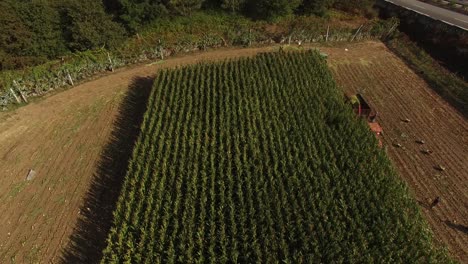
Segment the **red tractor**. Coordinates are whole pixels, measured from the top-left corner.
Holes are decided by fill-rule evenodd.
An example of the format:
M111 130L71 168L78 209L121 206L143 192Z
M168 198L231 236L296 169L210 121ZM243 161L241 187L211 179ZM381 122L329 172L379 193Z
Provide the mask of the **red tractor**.
M354 111L356 115L360 117L365 118L371 130L375 135L378 141L379 147L382 147L382 142L381 137L383 130L382 128L376 120L377 118L378 112L374 111L369 105L366 101L361 94L357 94L350 96L348 96L348 100L352 106Z

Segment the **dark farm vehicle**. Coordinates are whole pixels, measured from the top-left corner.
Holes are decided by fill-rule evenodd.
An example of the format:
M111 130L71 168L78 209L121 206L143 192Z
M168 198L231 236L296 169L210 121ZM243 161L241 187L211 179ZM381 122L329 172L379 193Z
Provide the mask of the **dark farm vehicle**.
M382 128L376 120L378 113L373 109L369 105L361 94L354 94L356 95L347 96L349 101L352 106L353 110L356 114L358 116L366 120L371 130L375 135L378 141L379 146L382 147L382 142L381 137L383 130Z

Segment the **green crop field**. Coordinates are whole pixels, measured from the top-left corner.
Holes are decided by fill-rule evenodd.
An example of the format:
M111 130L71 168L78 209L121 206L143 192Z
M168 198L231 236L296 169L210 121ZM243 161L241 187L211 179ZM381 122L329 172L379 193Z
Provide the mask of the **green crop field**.
M323 59L314 51L291 53L270 53L232 61L161 71L156 79L138 139L117 206L102 263L397 263L447 263L446 255L433 246L431 235L405 185L400 181L384 151L378 148L376 140L364 122L356 117L345 103Z

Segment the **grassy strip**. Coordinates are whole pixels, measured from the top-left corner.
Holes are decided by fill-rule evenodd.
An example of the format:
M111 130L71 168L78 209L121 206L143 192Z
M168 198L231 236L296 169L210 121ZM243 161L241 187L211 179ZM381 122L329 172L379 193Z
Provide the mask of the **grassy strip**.
M442 97L466 117L468 117L468 83L453 73L449 71L442 66L415 43L410 40L406 35L400 34L400 35L386 42L386 45L396 54L400 57L415 71L428 82L431 87Z

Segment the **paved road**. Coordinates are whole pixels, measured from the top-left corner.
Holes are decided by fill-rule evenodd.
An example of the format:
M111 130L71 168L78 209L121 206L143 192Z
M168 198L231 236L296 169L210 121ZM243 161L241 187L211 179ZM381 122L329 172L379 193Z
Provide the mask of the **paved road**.
M463 14L425 3L420 1L414 0L383 0L400 6L405 8L416 12L430 17L434 19L442 21L448 24L453 25L468 31L468 16Z

